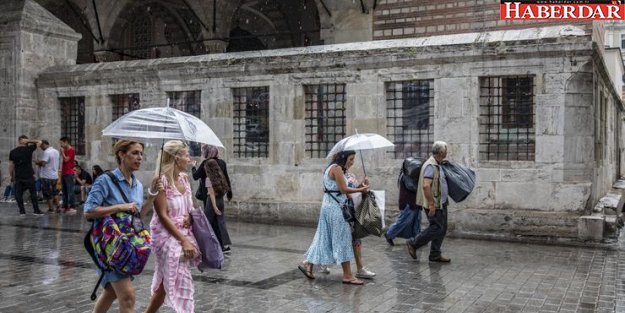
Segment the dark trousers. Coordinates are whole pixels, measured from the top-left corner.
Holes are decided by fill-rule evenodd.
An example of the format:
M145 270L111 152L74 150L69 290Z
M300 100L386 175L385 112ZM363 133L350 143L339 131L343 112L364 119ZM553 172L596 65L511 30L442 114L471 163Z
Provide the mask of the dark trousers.
M434 216L428 216L429 226L414 238L408 242L417 249L427 244L431 241L429 258L436 258L441 256L441 248L447 229L447 203L445 203L442 208L437 210ZM423 211L427 213L428 209Z
M25 210L23 198L23 194L25 190L29 190L30 197L34 212L40 212L38 205L38 201L36 188L34 179L28 179L24 180L15 180L15 197L19 210L20 214L25 214Z
M62 195L63 207L66 208L73 208L75 207L74 184L74 179L75 179L74 175L63 175L61 180L62 184Z
M210 196L207 196L207 200L205 202L204 211L207 218L223 250L224 246L231 245L231 241L227 229L225 221L225 217L224 208L225 206L223 197L216 198L216 202L218 207L222 214L220 215L215 214L212 204L210 200Z

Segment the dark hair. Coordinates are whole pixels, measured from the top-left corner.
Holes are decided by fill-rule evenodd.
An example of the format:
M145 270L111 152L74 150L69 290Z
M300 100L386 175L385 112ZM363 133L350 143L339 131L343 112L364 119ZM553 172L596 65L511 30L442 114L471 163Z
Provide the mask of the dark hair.
M41 140L41 144L48 145L50 145L48 141L46 139L42 139L44 140Z
M229 187L224 175L219 165L215 159L208 159L204 165L204 169L208 178L209 178L213 188L217 196L220 197L227 193L229 191Z
M351 155L355 155L356 152L353 150L346 150L335 154L331 163L331 164L335 164L340 165L344 172L347 171L346 164L347 160Z
M98 165L95 165L92 167L93 171L93 180L95 181L96 178L104 173L103 169Z
M113 152L115 156L117 164L121 166L121 158L120 158L118 153L121 152L125 153L129 151L131 146L135 144L140 144L144 149L144 144L140 142L131 140L126 140L122 139L122 140L117 141L113 147Z
M28 136L24 135L20 135L18 138L18 140L27 139L29 139Z
M66 143L70 143L70 141L69 137L65 136L64 136L59 139L59 140Z

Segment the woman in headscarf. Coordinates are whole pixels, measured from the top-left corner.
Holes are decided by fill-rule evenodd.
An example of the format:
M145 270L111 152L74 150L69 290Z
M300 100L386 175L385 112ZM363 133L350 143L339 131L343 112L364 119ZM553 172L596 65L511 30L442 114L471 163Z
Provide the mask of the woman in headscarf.
M349 187L345 172L354 164L355 151L341 151L326 169L323 176L324 193L318 225L313 241L305 254L306 260L298 268L310 279L314 279L313 270L313 264L322 265L341 264L343 272L342 280L344 284L364 285L363 281L357 278L352 274L350 262L354 260L351 231L350 226L343 216L341 207L347 200L347 194L359 192L367 192L369 187L365 184L357 188Z
M227 184L227 190L225 195L230 202L233 196L230 180L227 169L227 165L225 161L219 158L217 147L212 145L204 144L201 147L201 155L204 159L198 168L192 166L192 175L195 180L200 180L199 188L196 196L198 199L203 201L203 206L205 209L205 213L211 225L217 223L217 216L212 208L212 204L208 195L206 183L206 179L208 178L208 173L206 170L208 160L215 160ZM230 253L231 249L229 245L231 244L224 224L224 232L220 232L213 227L217 237L222 245L222 249L224 253ZM225 207L222 200L222 206L218 206L222 215ZM210 210L206 210L207 206L210 206ZM223 221L223 214L221 218Z

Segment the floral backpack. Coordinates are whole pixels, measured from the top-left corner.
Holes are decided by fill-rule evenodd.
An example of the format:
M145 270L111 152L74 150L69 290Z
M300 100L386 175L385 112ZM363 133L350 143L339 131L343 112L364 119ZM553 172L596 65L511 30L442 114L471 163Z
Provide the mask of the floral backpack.
M102 273L91 296L91 300L96 300L96 291L106 271L115 271L123 274L132 275L137 275L141 273L146 264L152 249L151 233L146 229L138 213L134 215L126 212L118 212L118 213L100 218L93 221L91 229L88 231L84 239L84 245L96 265L101 269ZM106 173L119 190L126 203L130 203L129 202L116 177L109 172Z

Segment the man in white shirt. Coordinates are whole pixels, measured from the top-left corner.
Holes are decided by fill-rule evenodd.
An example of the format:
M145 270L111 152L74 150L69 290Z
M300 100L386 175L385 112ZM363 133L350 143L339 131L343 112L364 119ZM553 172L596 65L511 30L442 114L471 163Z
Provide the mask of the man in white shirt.
M55 210L60 213L59 199L57 185L58 175L59 171L60 157L59 151L52 147L47 140L42 140L40 147L43 151L42 157L35 163L40 167L40 176L42 183L42 189L43 195L48 204L48 213L53 213Z

